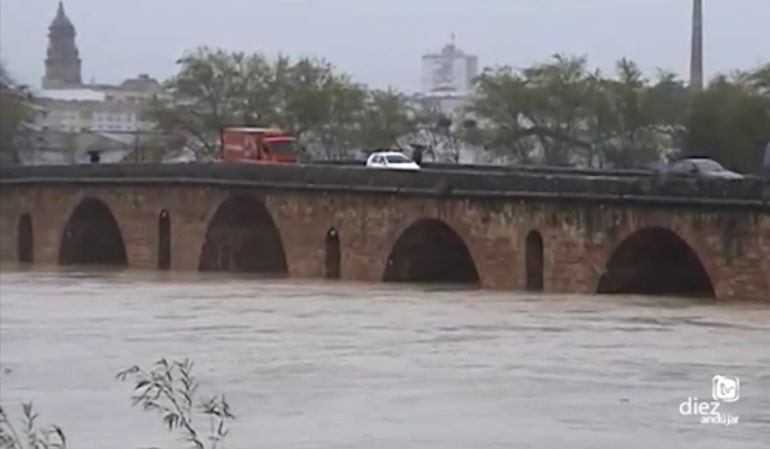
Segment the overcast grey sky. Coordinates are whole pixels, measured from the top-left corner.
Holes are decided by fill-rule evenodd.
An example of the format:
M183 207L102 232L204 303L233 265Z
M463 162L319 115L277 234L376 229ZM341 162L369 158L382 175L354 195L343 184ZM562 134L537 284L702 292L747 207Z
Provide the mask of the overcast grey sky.
M186 50L201 45L296 56L305 55L325 57L360 81L379 87L390 85L410 91L420 87L420 55L440 48L455 31L459 48L479 56L481 66L504 64L523 67L557 52L588 55L592 64L608 70L619 57L626 56L639 62L645 71L652 74L656 67L668 68L686 77L688 67L691 0L65 0L65 10L76 25L85 81L115 82L142 72L164 79L175 72L174 61ZM705 0L706 28L706 70L710 74L735 68L749 68L770 59L770 0ZM57 0L0 0L0 57L16 77L37 87L43 72L47 28L55 13Z

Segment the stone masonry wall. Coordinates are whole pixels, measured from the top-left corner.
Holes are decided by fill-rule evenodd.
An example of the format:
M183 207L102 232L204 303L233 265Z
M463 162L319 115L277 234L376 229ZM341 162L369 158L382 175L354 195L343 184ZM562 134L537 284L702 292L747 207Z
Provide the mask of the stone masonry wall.
M268 209L280 233L291 277L323 277L324 268L325 235L331 227L339 232L343 280L380 281L389 255L400 235L415 222L426 217L440 220L451 226L467 245L478 270L483 287L518 291L525 286L525 240L531 230L539 231L543 239L545 290L549 292L593 293L613 251L634 232L650 226L672 230L692 248L705 267L719 299L770 301L770 214L744 211L706 211L697 209L614 205L569 201L435 198L377 193L333 193L174 185L5 185L0 193L0 260L16 261L17 222L24 212L32 216L35 262L56 265L62 232L74 208L86 197L99 198L110 208L118 223L126 245L129 267L140 269L156 269L158 217L162 210L169 211L171 227L171 267L177 270L196 270L207 228L219 205L235 191L256 196Z

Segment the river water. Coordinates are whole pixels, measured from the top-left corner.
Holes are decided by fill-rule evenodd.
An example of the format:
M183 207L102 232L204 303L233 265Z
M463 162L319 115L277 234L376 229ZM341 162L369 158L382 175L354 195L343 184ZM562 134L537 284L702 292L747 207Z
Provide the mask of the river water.
M63 426L71 449L183 448L178 439L163 428L160 418L130 406L131 384L116 381L115 372L134 364L146 366L161 357L194 359L201 394L225 393L236 416L227 441L227 448L422 448L593 448L770 448L770 306L755 304L725 305L670 298L523 294L420 286L258 280L219 275L141 273L137 272L22 271L6 270L0 274L0 387L3 407L16 419L23 401L33 401L42 422ZM690 397L712 402L712 377L717 374L740 377L740 401L721 404L719 411L740 417L737 425L701 424L697 416L682 416L679 405Z

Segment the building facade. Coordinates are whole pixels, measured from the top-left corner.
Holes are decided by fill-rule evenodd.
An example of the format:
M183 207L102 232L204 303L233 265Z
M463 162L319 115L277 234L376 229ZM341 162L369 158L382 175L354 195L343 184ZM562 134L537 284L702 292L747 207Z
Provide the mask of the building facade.
M75 41L76 33L75 27L65 13L63 3L60 1L56 15L49 28L49 45L47 51L47 57L45 61L45 74L42 83L44 89L50 89L80 86L82 82L81 61Z
M143 118L142 110L152 98L160 93L161 87L156 81L144 91L121 87L130 81L126 81L121 86L84 86L80 88L43 90L36 94L37 102L46 112L38 118L38 128L66 132L138 132L150 130L154 124Z
M64 5L60 1L56 15L49 28L49 42L45 67L45 75L42 81L42 90L35 92L36 101L43 109L36 122L36 128L41 131L78 133L83 132L124 132L128 133L146 131L152 127L152 123L142 119L142 112L149 101L161 93L162 89L160 84L148 75L142 74L135 78L128 79L117 85L99 84L86 84L82 83L81 61L76 42L76 28L65 12Z
M422 78L423 94L428 95L467 94L472 90L474 80L478 74L478 58L474 55L466 54L455 45L454 34L450 43L444 46L440 53L433 53L422 55Z
M451 42L443 47L440 52L422 55L422 91L415 99L430 110L435 111L453 120L461 120L473 90L474 81L478 74L478 60L477 56L465 53L457 47L453 34Z

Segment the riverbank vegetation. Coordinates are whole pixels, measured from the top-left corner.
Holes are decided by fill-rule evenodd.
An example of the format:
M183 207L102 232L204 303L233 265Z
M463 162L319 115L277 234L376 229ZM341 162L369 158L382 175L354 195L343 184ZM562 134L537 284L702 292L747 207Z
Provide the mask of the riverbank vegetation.
M19 162L18 154L27 144L25 140L27 130L33 117L32 110L31 95L26 87L18 85L7 71L4 65L0 62L0 164Z
M133 383L132 405L139 407L146 412L155 413L161 417L163 425L170 431L175 432L191 449L216 449L221 447L229 432L229 424L235 417L224 395L212 396L202 400L197 400L199 384L193 374L193 364L190 360L172 361L162 359L147 369L135 365L119 372L116 377L120 381L129 381ZM40 426L38 422L38 416L31 403L24 403L22 407L22 415L16 426L0 406L0 449L67 449L67 441L64 431L56 425Z

